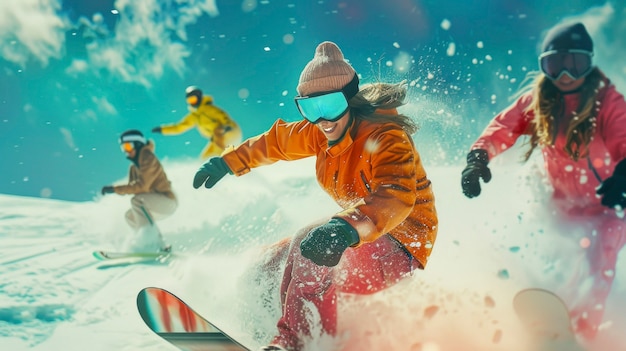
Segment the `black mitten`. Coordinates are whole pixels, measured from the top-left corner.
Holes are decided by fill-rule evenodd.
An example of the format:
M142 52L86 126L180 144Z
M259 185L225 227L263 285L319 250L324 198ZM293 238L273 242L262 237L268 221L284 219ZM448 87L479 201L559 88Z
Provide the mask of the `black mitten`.
M489 168L487 167L489 160L487 151L483 149L476 149L469 152L467 156L467 166L462 172L462 178L461 183L463 192L469 199L478 196L481 192L480 182L479 180L481 177L486 184L491 180L491 173Z
M101 190L101 194L103 195L110 194L114 193L115 191L113 186L103 186Z
M619 205L622 209L626 209L626 158L617 164L612 175L602 182L596 191L597 194L602 196L601 204L610 208L614 208Z
M343 253L348 247L357 244L360 240L357 231L348 223L344 220L339 218L333 218L328 222L312 229L303 240L300 245L302 255L317 264L330 267L336 266L340 260Z
M194 188L197 189L204 183L206 188L211 188L228 173L232 173L224 160L220 157L213 157L203 164L194 176L193 185Z

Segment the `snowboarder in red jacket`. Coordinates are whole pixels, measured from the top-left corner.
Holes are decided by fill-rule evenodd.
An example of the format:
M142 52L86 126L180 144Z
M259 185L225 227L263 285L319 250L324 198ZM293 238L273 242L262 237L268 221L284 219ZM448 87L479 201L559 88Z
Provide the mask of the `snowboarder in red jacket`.
M534 149L541 149L547 177L553 189L552 202L563 220L571 223L575 221L585 228L590 244L586 249L589 276L594 280L591 289L577 300L570 308L576 331L589 339L594 338L603 317L605 302L612 285L618 253L626 242L626 224L622 218L626 203L626 103L623 96L593 62L593 42L582 22L557 26L548 32L543 42L539 62L541 72L536 77L530 90L494 118L471 147L467 157L467 167L463 170L461 183L464 194L471 199L481 194L480 178L487 184L492 178L488 162L514 145L519 137L528 136L530 147L525 156L527 161Z

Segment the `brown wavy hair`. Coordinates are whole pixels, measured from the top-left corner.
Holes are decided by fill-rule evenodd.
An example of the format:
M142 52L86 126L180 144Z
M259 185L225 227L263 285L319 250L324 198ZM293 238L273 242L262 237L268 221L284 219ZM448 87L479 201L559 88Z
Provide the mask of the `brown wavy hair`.
M357 95L350 99L349 105L355 116L361 119L377 123L391 122L400 125L410 136L418 130L418 126L411 117L401 114L396 114L393 110L400 106L404 105L407 93L407 83L405 81L398 83L383 83L379 82L363 85ZM393 113L384 113L388 111Z
M557 121L562 120L564 112L564 99L563 94L544 74L537 74L532 85L532 104L527 108L527 112L534 112L534 117L529 126L530 139L527 143L531 146L524 156L524 160L528 160L534 150L538 146L544 147L553 145L557 132ZM573 118L567 127L566 134L566 142L564 150L574 161L578 161L581 157L586 157L588 152L587 148L595 132L598 104L596 104L602 83L606 79L600 70L596 67L587 75L583 84L580 89L580 101Z

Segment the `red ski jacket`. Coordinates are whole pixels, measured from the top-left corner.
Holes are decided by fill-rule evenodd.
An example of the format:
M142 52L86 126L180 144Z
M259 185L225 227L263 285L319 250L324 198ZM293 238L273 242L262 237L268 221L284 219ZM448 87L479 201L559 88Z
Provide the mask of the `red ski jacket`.
M561 118L557 122L557 131L553 146L543 147L542 152L547 176L554 189L553 196L561 208L567 211L582 211L590 214L604 211L595 192L601 181L612 175L616 163L626 158L626 103L623 95L618 92L612 84L605 80L601 89L605 89L597 103L598 109L595 134L588 148L588 157L582 157L576 162L564 151L566 141L565 134L567 126L575 116L574 112L579 102L580 97L578 93L564 95L565 108ZM482 134L470 149L486 149L491 159L513 146L519 137L525 134L535 113L526 110L532 99L531 92L520 97L517 101L497 115L488 125Z

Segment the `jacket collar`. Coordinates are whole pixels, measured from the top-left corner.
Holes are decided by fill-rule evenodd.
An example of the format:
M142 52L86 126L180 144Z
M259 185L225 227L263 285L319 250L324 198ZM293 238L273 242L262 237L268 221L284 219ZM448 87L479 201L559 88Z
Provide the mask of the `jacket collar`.
M338 156L350 148L353 143L353 138L356 134L356 132L358 125L356 121L357 119L356 117L352 117L352 123L348 126L345 134L341 140L335 144L327 148L326 152L330 157L334 157Z

